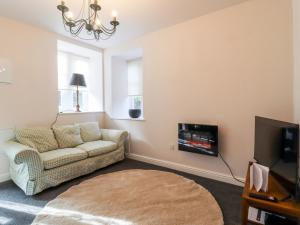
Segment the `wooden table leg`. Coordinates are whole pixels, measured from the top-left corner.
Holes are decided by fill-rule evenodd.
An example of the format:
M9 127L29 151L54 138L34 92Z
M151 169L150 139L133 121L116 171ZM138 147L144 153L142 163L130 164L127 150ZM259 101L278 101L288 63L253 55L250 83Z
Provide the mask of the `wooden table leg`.
M248 201L247 201L243 199L242 202L242 225L247 225L248 223L248 212L249 206Z

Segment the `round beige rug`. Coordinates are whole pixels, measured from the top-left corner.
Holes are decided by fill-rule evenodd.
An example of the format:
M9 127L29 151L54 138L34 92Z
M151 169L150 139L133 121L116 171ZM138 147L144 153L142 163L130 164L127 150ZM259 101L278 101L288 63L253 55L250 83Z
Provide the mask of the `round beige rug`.
M38 215L32 224L37 225L80 225L84 224L91 225L168 225L224 225L222 213L217 203L212 195L204 188L193 181L177 175L173 173L151 170L126 170L118 172L102 175L91 179L71 188L49 203Z

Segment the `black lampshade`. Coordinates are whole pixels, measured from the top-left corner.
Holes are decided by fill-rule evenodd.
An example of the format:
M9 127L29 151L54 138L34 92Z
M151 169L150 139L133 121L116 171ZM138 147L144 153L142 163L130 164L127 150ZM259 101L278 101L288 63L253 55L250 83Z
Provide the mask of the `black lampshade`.
M72 78L70 84L71 86L75 86L86 87L86 84L84 76L85 75L79 74L74 73L72 76Z

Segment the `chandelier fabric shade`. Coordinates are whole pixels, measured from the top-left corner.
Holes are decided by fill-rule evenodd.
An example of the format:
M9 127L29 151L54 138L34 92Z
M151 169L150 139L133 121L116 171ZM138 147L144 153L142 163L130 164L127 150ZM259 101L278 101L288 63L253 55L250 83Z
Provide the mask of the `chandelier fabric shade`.
M117 20L117 15L116 11L113 11L112 16L113 17L110 23L111 27L109 28L103 25L101 21L100 16L101 7L98 3L98 0L83 0L82 7L78 16L75 20L73 14L66 5L64 1L60 1L62 2L56 8L62 13L63 24L66 30L71 33L71 35L79 38L85 40L106 40L110 38L116 31L117 27L120 23Z

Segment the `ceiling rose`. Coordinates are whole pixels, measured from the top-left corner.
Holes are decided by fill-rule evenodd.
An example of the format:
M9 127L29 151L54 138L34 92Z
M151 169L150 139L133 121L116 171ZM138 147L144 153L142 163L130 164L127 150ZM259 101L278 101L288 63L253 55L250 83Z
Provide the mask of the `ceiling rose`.
M101 6L98 4L98 0L84 0L79 14L75 19L73 14L66 5L64 1L60 1L62 2L56 8L62 13L63 24L66 30L74 36L84 40L106 40L110 38L116 31L116 27L119 25L119 21L117 21L117 12L115 11L112 12L112 20L110 21L111 27L109 28L105 27L102 23L100 17ZM87 38L88 35L91 38ZM86 36L83 33L87 34Z

